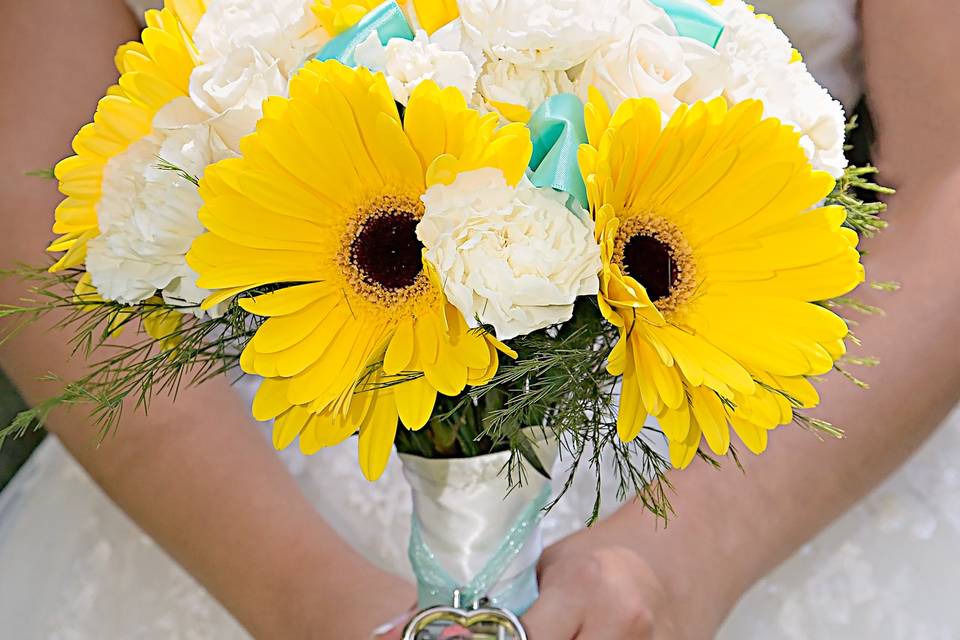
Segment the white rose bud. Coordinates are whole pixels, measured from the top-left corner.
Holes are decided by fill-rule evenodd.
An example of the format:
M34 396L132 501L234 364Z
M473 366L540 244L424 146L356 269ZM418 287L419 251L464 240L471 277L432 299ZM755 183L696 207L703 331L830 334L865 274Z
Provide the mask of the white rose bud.
M729 74L727 65L714 49L696 40L667 33L655 26L640 25L624 37L601 47L586 61L578 81L578 93L586 101L590 87L597 88L613 110L626 99L646 97L655 99L666 116L670 116L680 104L710 99L720 94Z

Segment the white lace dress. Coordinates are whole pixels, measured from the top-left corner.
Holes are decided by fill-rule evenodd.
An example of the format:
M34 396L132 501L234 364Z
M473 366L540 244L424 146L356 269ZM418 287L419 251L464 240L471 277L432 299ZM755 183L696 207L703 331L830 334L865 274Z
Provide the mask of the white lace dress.
M235 640L249 637L203 589L113 506L54 438L49 438L0 498L0 637L15 640ZM960 415L955 415L906 468L751 592L719 635L724 640L960 640L960 611L954 601L960 590L960 572L944 570L955 561L960 543ZM406 573L405 542L411 498L394 459L382 481L373 486L363 480L357 468L355 443L307 459L292 451L283 455L290 469L321 513L349 540L375 562L400 573ZM855 0L757 0L758 7L772 14L791 35L816 74L848 105L860 95ZM547 539L556 539L580 527L590 509L594 488L586 482L573 489L545 523ZM609 511L617 506L611 495L605 502Z

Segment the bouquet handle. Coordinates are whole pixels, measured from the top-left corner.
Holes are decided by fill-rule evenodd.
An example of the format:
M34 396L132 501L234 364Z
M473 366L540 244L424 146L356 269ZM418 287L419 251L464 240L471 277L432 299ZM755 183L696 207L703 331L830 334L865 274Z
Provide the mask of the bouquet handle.
M532 534L536 532L551 494L551 487L547 483L537 496L522 512L482 569L466 584L460 583L447 572L424 540L420 519L414 512L409 548L409 556L417 581L419 606L451 605L459 610L465 603L469 608L477 609L487 605L492 605L523 614L539 596L536 574L536 562L539 552L528 566L514 567L513 575L506 575L528 543Z

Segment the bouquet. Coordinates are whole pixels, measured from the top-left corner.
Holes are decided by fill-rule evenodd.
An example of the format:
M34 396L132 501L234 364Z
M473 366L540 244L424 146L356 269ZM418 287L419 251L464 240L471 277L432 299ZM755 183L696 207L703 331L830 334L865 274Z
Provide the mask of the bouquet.
M803 412L818 404L815 377L840 368L851 332L840 311L857 304L845 296L865 280L857 240L882 228L881 205L860 199L874 169L846 165L844 109L814 80L782 31L739 0L390 0L167 0L162 10L148 12L141 41L122 46L115 57L120 76L53 173L66 197L56 212L53 267L16 270L34 281L35 299L2 311L26 320L59 309L80 350L92 355L125 330L140 336L92 363L89 375L18 418L3 434L23 431L61 403L89 402L106 435L130 402L146 409L152 396L232 372L260 378L253 417L273 423L273 445L310 454L358 436L360 469L373 482L397 449L414 492L415 518L410 548L423 608L407 635L417 639L430 624L498 625L523 638L517 618L537 597L538 518L556 499L547 480L558 456L573 473L613 468L621 490L667 518L666 469L735 454L738 445L762 454L773 429L792 423L836 435L840 430Z

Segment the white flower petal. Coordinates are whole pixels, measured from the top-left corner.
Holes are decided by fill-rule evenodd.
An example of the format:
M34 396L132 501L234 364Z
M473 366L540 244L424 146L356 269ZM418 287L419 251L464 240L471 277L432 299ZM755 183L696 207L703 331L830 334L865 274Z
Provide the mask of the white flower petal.
M214 61L195 68L190 77L190 96L195 105L210 118L215 120L214 126L229 148L238 153L240 139L253 131L262 113L262 102L270 96L286 96L288 83L277 60L249 45L245 45Z
M591 55L584 65L578 81L578 93L586 101L590 87L596 88L613 109L626 99L647 97L656 100L667 118L682 104L713 98L720 94L727 77L727 66L715 50L693 39L678 36L655 25L644 24L636 27L619 39L606 44Z
M731 73L724 91L725 97L734 104L750 99L763 100L765 116L774 117L795 127L803 136L802 141L814 167L839 178L847 164L843 149L846 119L843 106L820 85L802 62L793 62L793 48L787 36L769 19L758 17L743 0L726 0L718 9L728 23L718 45L718 51L729 65Z
M469 102L473 97L478 73L476 68L468 55L462 51L445 49L436 43L423 31L419 31L412 41L399 38L391 39L385 47L379 40L377 34L373 34L355 50L355 60L358 65L374 71L383 72L394 97L400 103L406 105L414 89L422 82L432 79L440 88L454 87L460 90Z
M646 0L491 0L459 0L458 4L466 33L494 60L501 59L520 66L548 70L568 70L584 62L588 56L606 41L616 38L623 29L629 30L633 25L663 21L666 14Z
M185 257L192 243L204 230L197 214L202 203L197 187L174 172L157 168L160 157L194 176L200 176L210 163L231 155L209 126L201 124L172 129L159 129L110 160L105 167L101 198L97 206L100 235L90 242L87 259L87 269L98 292L106 299L134 305L151 297L159 290L181 299L181 305L198 305L209 292L196 287L196 276L186 264Z
M565 205L567 196L548 189L538 189L525 179L516 188L508 185L501 171L494 169L481 169L460 174L450 185L434 185L423 197L425 212L417 230L427 257L443 275L444 291L450 302L457 307L472 326L478 323L493 325L499 339L506 340L567 321L571 318L576 297L596 294L599 288L600 252L595 240L591 221L573 214Z
M490 61L484 68L478 83L479 96L483 99L485 106L494 103L504 103L521 106L532 112L536 110L547 98L562 93L575 91L575 87L567 75L565 71L546 71L528 67L519 66L503 60Z
M292 74L307 57L318 52L326 38L317 18L312 10L313 0L209 0L206 4L206 10L193 35L202 62L209 63L230 55L234 50L248 46L254 47L263 55L268 55L279 62L280 67L286 77Z

